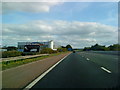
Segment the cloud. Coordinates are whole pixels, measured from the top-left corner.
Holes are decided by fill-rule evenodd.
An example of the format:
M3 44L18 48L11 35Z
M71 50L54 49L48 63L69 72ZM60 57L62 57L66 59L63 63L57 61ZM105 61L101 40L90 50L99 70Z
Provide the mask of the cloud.
M67 21L57 20L55 21L34 21L30 23L22 24L3 24L3 33L2 31L3 38L3 42L4 44L8 44L12 43L17 44L18 41L43 41L52 40L56 41L60 43L60 45L65 45L70 44L74 47L80 47L89 46L97 43L101 44L106 45L117 43L118 33L117 28L115 27L102 24L94 22L87 22L71 21L73 22Z
M60 2L119 2L119 0L60 0ZM50 2L57 1L55 0L5 0L2 2L44 2L45 1Z
M23 12L38 13L45 12L49 12L51 7L53 7L53 6L58 4L57 0L55 1L57 2L3 2L2 5L2 13L4 14L14 12Z

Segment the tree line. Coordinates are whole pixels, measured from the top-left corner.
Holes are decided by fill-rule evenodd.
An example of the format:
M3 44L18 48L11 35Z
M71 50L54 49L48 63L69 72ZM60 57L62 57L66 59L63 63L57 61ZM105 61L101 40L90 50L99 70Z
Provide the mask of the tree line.
M90 47L86 47L82 50L85 51L92 51L90 50L95 51L120 51L120 44L114 44L107 47L104 45L104 46L97 44L94 45Z

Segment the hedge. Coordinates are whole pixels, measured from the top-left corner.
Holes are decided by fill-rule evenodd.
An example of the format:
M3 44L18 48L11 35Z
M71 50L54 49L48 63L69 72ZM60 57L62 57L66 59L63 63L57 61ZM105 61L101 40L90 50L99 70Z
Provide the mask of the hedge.
M57 53L57 51L55 51L49 48L46 48L42 49L40 53L43 54L47 53L48 54Z
M6 58L10 57L21 56L22 54L22 52L16 51L5 51L3 52L2 53L2 58Z

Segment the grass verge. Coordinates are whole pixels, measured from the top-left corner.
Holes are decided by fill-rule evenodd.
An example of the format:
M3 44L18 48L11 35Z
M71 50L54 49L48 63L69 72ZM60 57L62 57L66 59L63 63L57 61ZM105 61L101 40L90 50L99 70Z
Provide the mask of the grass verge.
M11 60L12 61L4 61L0 63L0 68L2 65L2 70L4 70L15 67L25 64L35 61L41 60L45 58L47 58L53 56L59 55L64 53L68 53L66 52L61 52L59 53L51 54L46 56L42 56L34 57L27 59Z

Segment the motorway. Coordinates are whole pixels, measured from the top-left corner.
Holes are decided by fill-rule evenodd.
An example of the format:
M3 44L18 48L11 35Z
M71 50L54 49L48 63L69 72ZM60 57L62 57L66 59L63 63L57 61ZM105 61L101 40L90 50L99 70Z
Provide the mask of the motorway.
M118 83L118 56L116 55L108 55L95 53L81 52L75 52L77 53L72 53L68 56L60 63L45 76L32 87L31 89L38 88L113 88L117 87Z

